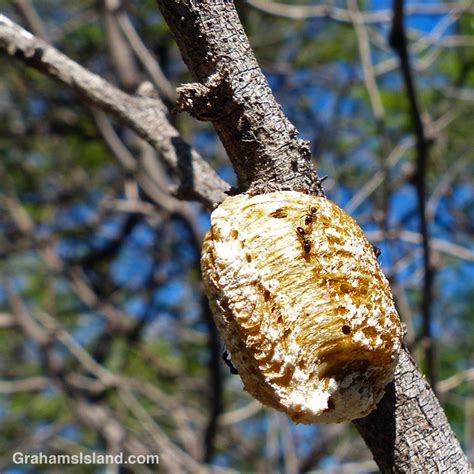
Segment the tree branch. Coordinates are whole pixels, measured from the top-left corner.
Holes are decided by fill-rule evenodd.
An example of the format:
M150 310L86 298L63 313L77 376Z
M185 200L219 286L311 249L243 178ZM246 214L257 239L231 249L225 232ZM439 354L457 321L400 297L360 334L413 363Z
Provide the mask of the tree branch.
M412 358L406 350L402 350L394 381L386 387L386 394L375 410L365 418L353 422L369 447L382 473L397 472L416 472L421 466L424 472L470 472L468 461L463 452L456 437L449 427L448 421L434 393L421 375Z
M422 335L426 349L426 361L428 378L435 391L436 385L436 373L434 347L434 343L432 339L432 326L431 303L433 295L434 270L431 263L430 236L426 212L426 183L427 165L431 140L427 135L423 122L421 110L417 96L415 83L411 69L404 24L404 0L394 0L393 6L394 10L392 29L390 35L390 44L399 57L400 65L410 106L411 119L416 140L416 169L413 181L416 189L418 200L418 211L420 222L420 232L422 236L422 240L424 267L424 276L421 308L422 318Z
M228 1L156 0L175 37L185 61L198 83L187 86L181 90L180 106L199 118L212 121L229 155L237 173L241 190L260 192L288 189L315 194L322 193L319 179L309 165L307 144L297 140L295 128L287 121L276 103L260 70L238 19L233 2ZM387 392L376 411L355 423L371 450L378 465L385 472L412 472L421 466L433 470L468 472L468 463L436 397L407 352L403 349L394 380L387 388Z
M246 0L246 2L256 9L267 14L295 20L297 19L328 18L342 22L352 22L351 13L347 10L334 6L329 2L318 5L295 5L285 4L269 0ZM437 3L423 4L425 3L412 4L407 7L407 15L442 15L458 7L458 3L454 2L450 3ZM392 13L389 9L376 9L378 10L366 11L362 14L364 23L387 23L391 21ZM465 11L471 11L470 5L465 5Z
M171 171L179 177L181 186L180 195L187 198L199 200L210 209L215 202L221 202L226 196L225 192L229 190L229 185L218 176L196 151L183 141L178 132L169 122L166 117L166 108L159 98L131 96L119 90L100 77L92 73L73 61L45 42L39 39L13 22L4 15L0 15L0 47L4 49L11 55L58 81L76 92L91 104L111 114L134 131L153 146Z
M297 130L284 115L259 67L239 19L233 2L204 0L198 2L169 0L158 0L159 7L175 37L184 59L197 83L186 85L179 90L178 108L187 111L196 118L212 122L229 156L238 177L240 191L259 193L275 190L294 190L309 194L323 195L321 183L311 163L308 142L299 139Z
M158 63L143 43L140 37L135 30L131 21L125 11L119 11L117 14L117 22L123 34L129 43L130 47L144 68L153 84L166 104L174 104L176 97L176 90L168 80L161 69Z

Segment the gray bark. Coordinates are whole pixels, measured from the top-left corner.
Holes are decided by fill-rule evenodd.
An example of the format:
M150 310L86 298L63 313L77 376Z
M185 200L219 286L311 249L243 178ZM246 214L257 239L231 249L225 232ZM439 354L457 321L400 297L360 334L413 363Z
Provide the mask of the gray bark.
M375 410L365 418L353 422L373 454L374 458L382 472L413 472L466 473L470 472L468 462L455 435L452 431L443 410L430 386L415 364L407 350L402 350L393 382L386 387L386 394Z
M188 109L197 117L213 121L235 167L241 189L257 192L290 189L310 194L322 194L320 182L310 163L308 145L297 138L297 133L276 103L255 59L239 21L232 2L225 1L157 0L176 38L185 59L198 82L183 89L180 107ZM168 166L180 177L187 193L208 205L221 200L228 187L208 166L197 153L181 140L178 133L167 121L163 105L159 100L145 97L133 97L118 90L4 17L0 15L0 48L74 90L89 101L128 125L157 149ZM387 393L377 409L367 417L355 423L383 472L470 472L469 464L433 392L407 352L402 352L394 381L386 388Z
M233 2L224 0L192 1L158 0L159 7L174 34L184 60L197 83L186 85L179 90L178 108L186 110L196 118L212 122L225 148L237 174L240 192L260 193L276 190L294 190L322 196L321 184L311 163L308 142L299 139L297 130L284 115L259 67L236 12Z
M175 37L184 59L197 83L182 87L179 106L200 119L211 120L225 147L237 173L241 190L260 192L289 189L309 194L322 194L321 183L309 161L308 144L298 139L296 130L284 115L272 95L267 83L260 70L237 15L233 2L222 0L157 0L159 7ZM433 392L407 351L402 350L394 381L387 387L385 396L375 411L355 424L372 452L375 460L383 472L469 472L469 464Z

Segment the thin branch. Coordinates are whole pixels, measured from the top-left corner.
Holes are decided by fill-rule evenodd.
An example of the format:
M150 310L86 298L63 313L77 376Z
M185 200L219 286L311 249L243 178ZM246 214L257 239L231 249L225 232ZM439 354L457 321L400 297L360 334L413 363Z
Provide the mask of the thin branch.
M158 63L144 44L134 28L126 12L117 12L117 22L123 34L126 38L132 50L144 68L153 84L164 101L168 105L174 104L177 96L175 88L165 76Z
M5 313L0 313L0 329L8 329L13 328L17 326L17 322L15 316L11 314Z
M95 361L91 356L81 345L76 342L74 338L57 323L55 319L46 313L42 312L38 312L37 315L38 320L43 324L44 328L66 347L69 351L89 373L96 375L106 386L113 386L117 385L118 381L116 376Z
M358 6L358 0L348 0L349 12L350 18L353 23L358 45L359 52L361 59L365 85L369 95L370 102L375 120L379 122L384 118L384 109L373 66L371 56L369 36L361 13Z
M17 0L13 2L13 5L17 11L25 20L30 27L31 31L39 38L45 41L48 41L48 36L46 30L42 21L35 9L34 6L30 0Z
M436 210L441 199L444 194L451 189L452 183L456 177L462 170L468 162L468 160L466 156L459 158L450 169L447 170L436 187L427 201L426 208L427 215L430 221L434 220L436 214Z
M169 442L167 436L130 391L122 387L119 391L119 396L123 402L137 418L141 422L141 426L147 431L157 450L160 450L160 454L163 453L161 457L170 471L171 472L209 473L216 471L212 468L206 467L195 460L185 452L178 447ZM216 472L229 473L234 471L219 468Z
M285 472L287 474L296 474L299 472L298 467L298 458L296 450L295 441L289 426L290 422L287 417L280 413L279 416L279 423L281 439L282 448L283 448Z
M46 377L31 377L22 379L8 380L0 380L0 394L11 394L20 392L31 391L40 391L47 387L50 383L50 380Z
M166 108L159 98L131 96L116 88L100 77L90 72L55 49L19 26L4 15L0 15L0 47L4 49L11 55L58 81L76 92L91 104L109 113L133 130L155 148L170 170L179 177L182 197L199 200L209 208L226 197L225 193L230 187L217 175L196 151L183 141L178 132L169 122L166 117Z
M380 170L375 172L371 179L367 181L364 185L351 199L345 207L347 212L351 214L383 183L386 178L387 172ZM398 143L386 159L385 161L387 169L392 168L402 159L407 150L408 150L415 145L415 139L409 138Z
M452 376L439 382L439 394L445 395L448 391L452 390L462 383L465 382L469 382L474 381L474 367L469 369L459 372Z
M351 199L345 207L346 211L351 214L383 183L386 178L386 173L381 170L377 171ZM408 150L415 146L416 142L415 137L406 137L395 146L385 160L386 166L393 169L400 161ZM433 122L432 125L433 134L437 135L445 128L456 118L456 114L451 110L450 110Z
M14 289L12 284L7 279L2 279L2 285L6 295L6 298L11 307L13 314L16 319L18 324L26 335L36 342L41 346L48 344L50 340L50 337L46 331L30 316L24 303Z
M422 236L422 242L424 257L424 277L421 310L423 322L422 327L422 335L426 342L426 356L427 374L433 389L436 390L436 371L434 342L432 338L432 321L431 306L433 295L434 270L431 263L430 242L430 235L426 210L426 179L430 146L431 142L425 130L413 75L411 68L404 23L404 0L394 0L393 6L394 12L392 28L390 35L390 44L399 57L400 65L410 106L411 119L416 140L416 169L413 181L416 189L418 200L418 211L420 222L420 232Z
M380 242L386 240L399 240L415 244L421 244L423 240L422 235L418 232L402 229L404 230L394 230L386 232L378 230L366 232L366 235L369 240L375 242ZM466 247L438 238L432 238L430 241L430 246L433 251L441 252L466 261L469 262L474 262L474 251Z
M268 14L290 19L330 18L337 21L346 22L352 22L350 11L336 7L328 3L320 5L295 5L285 4L269 0L246 0L246 2L254 8ZM418 3L407 6L406 15L432 15L436 16L445 14L458 6L455 1L450 3L436 3L428 4ZM375 11L369 11L363 12L363 19L365 23L389 23L392 18L392 11L388 9L379 9ZM466 11L470 11L473 9L466 6Z
M226 426L238 423L255 415L262 410L263 407L261 403L254 399L244 406L228 412L223 413L219 418L219 426Z
M133 175L137 183L149 198L158 206L169 212L177 211L180 207L181 202L171 196L170 192L172 191L171 185L164 180L164 173L161 173L160 180L156 180L157 174L157 169L160 165L157 160L155 152L151 158L149 151L154 149L146 142L139 140L138 146L142 148L142 157L144 158L137 161L118 136L106 114L99 110L93 108L93 114L95 122L107 146L112 152L124 170ZM145 145L151 149L146 151Z
M333 468L319 469L311 471L311 474L349 474L372 473L376 473L380 471L378 471L376 463L373 461L367 460L369 461L364 461L349 463L344 463Z
M114 0L100 0L101 11L101 15L105 28L106 41L109 53L109 57L116 75L122 88L128 91L132 91L136 89L140 81L140 74L137 67L134 55L127 46L127 40L123 35L116 19L116 14L117 2ZM119 8L123 8L121 5Z

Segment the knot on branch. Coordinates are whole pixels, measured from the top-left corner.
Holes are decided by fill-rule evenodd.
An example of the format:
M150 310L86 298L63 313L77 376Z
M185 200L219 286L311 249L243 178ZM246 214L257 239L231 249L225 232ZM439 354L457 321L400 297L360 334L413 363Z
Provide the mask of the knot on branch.
M198 83L185 84L177 89L178 97L175 107L175 112L185 111L198 120L207 121L217 121L229 115L236 110L237 105L233 100L233 91L228 72L221 70L210 76L204 84Z

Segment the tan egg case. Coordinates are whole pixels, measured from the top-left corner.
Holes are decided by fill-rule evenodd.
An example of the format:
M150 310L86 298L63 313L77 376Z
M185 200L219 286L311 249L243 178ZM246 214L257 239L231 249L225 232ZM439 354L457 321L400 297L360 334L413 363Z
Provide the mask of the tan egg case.
M401 327L388 283L379 266L372 247L355 221L334 203L327 199L288 191L254 196L240 195L227 198L211 215L211 228L204 239L201 262L204 285L216 322L247 391L264 404L286 413L296 422L309 423L341 422L363 417L373 410L384 393L384 387L392 380L401 345Z

